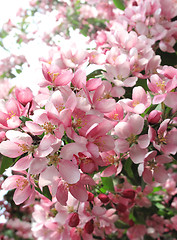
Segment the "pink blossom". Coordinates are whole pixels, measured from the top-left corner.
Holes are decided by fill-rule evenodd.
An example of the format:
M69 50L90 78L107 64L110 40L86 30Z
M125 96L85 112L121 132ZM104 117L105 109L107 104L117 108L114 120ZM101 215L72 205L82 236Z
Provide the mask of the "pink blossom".
M32 194L34 190L31 186L30 182L24 177L20 175L14 175L9 177L3 182L2 187L5 190L10 190L16 188L13 198L14 202L18 205L22 203Z
M33 95L31 89L27 88L26 89L22 89L16 88L15 90L15 94L18 101L25 106L27 103L32 101Z
M146 109L147 108L150 106L151 102L150 94L148 93L146 94L145 90L140 86L136 87L134 87L133 90L132 96L132 100L130 99L124 99L119 101L120 103L127 112L131 112L139 114L143 113Z
M24 153L33 151L33 149L31 145L33 141L31 137L28 134L13 130L10 130L6 132L6 136L9 140L4 141L0 143L0 150L1 154L2 154L9 157L14 158L15 158L23 154ZM9 150L9 145L11 146Z

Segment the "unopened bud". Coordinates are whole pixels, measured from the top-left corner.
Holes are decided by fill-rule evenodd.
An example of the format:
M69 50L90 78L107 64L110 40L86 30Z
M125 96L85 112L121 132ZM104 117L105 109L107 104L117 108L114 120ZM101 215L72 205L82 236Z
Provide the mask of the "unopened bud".
M121 194L121 195L123 198L127 198L133 200L135 197L136 192L135 191L131 189L126 189L128 190L124 190Z
M107 203L109 201L109 197L105 194L100 193L98 196L98 197L102 203Z
M79 216L77 212L76 212L72 213L72 215L70 217L68 224L70 227L76 227L79 223L80 221Z
M90 192L86 192L88 193L88 200L86 201L92 202L90 201L94 201L94 194Z
M148 117L148 121L149 123L154 124L158 123L161 117L162 113L163 112L156 110L154 110L150 112Z
M94 228L94 222L92 218L91 220L90 220L86 223L84 227L84 231L89 234L91 234L93 232Z
M122 213L126 211L127 209L126 205L122 204L123 203L118 203L116 207L116 209L118 212L122 212Z

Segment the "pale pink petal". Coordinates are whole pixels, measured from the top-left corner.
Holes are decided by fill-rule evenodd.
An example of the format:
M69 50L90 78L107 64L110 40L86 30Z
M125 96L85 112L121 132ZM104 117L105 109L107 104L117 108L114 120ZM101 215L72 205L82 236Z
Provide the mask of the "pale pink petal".
M114 151L115 149L116 153L123 153L129 150L129 145L128 141L127 141L123 139L117 139L115 142L115 146Z
M19 125L20 127L21 121L19 118L19 116L13 116L15 117L11 117L11 118L7 120L7 126L12 129L13 128L14 129L18 127Z
M130 77L125 80L124 81L124 86L127 87L132 87L137 83L135 82L139 79L136 77Z
M147 99L147 96L145 90L140 86L135 87L133 88L132 97L133 101L137 101L141 103L145 103Z
M31 155L27 155L29 156L26 156L18 160L15 164L11 169L15 171L25 170L28 169L30 164L32 160L33 159Z
M119 136L117 137L124 139L128 138L131 134L131 129L130 125L126 122L119 122L115 127L115 134Z
M152 102L154 104L158 104L164 101L166 97L166 94L163 94L159 95L155 95Z
M71 162L72 161L65 160L61 159L63 160L60 160L59 167L59 171L62 178L69 184L74 184L80 180L80 173L78 167Z
M77 155L79 152L83 152L87 150L85 144L79 143L70 143L68 144L63 146L60 153L60 157L66 160L71 160L73 156L73 154Z
M92 185L92 186L96 185L96 184L92 177L86 174L81 174L81 177L80 182L84 185Z
M23 133L19 131L14 130L10 130L6 132L6 137L10 140L16 143L23 144L25 143L26 144L30 146L31 145L33 141L31 137L31 136L26 133Z
M143 174L143 178L144 182L145 182L151 185L152 183L152 172L149 168L145 168Z
M163 163L161 164L165 163L168 163L172 161L172 158L170 156L164 155L159 155L156 157L156 161L159 163Z
M32 191L31 187L29 186L31 185L28 185L22 190L19 188L16 189L14 193L13 199L16 205L18 205L22 203L31 195Z
M104 177L109 177L113 175L114 174L116 174L117 170L117 169L114 165L110 165L112 166L108 166L102 173L101 176Z
M132 114L134 115L131 115L128 121L131 126L131 133L135 134L136 135L140 134L143 129L144 125L144 120L141 116L137 114Z
M163 166L159 166L155 168L154 173L154 177L155 181L159 182L160 183L165 183L168 178L168 174L164 167Z
M145 156L147 152L147 149L142 149L137 145L135 145L131 147L130 152L130 157L135 164L142 163L144 160Z
M40 175L39 180L39 184L40 188L41 188L47 185L51 185L54 181L59 180L57 179L61 176L60 175L58 171L54 166L49 166L51 167L47 167Z
M144 135L139 136L138 141L138 145L141 146L139 147L143 149L148 147L150 143L150 140L148 134L144 134Z
M26 125L29 130L29 132L30 132L35 135L41 135L44 131L44 129L36 123L35 123L31 121L27 121L26 124Z
M71 81L73 77L73 73L70 71L65 70L60 73L62 74L58 74L60 75L55 79L54 84L55 82L55 86L64 86L71 82Z
M63 124L65 128L71 126L71 116L72 112L71 109L65 109L61 111L60 114L59 118L60 120Z
M106 213L106 209L102 207L94 205L92 211L92 213L96 216L101 216L105 214Z
M95 108L101 112L104 113L108 113L112 111L113 111L116 106L116 103L114 99L102 99L101 101L97 101L95 105Z
M7 178L5 180L2 184L2 188L5 190L10 190L16 188L17 188L17 182L19 179L23 181L25 178L22 176L17 175L14 175L10 176Z
M81 69L78 69L74 74L74 78L72 80L72 84L76 87L80 89L81 89L84 83L85 86L86 82L86 72Z
M47 165L48 159L46 158L33 158L30 164L29 171L27 171L31 174L38 174L42 172L45 168Z
M86 145L88 150L90 153L91 153L93 157L98 158L99 156L99 149L97 145L91 142L90 142Z
M15 158L23 154L24 152L20 146L15 143L8 140L6 141L4 141L0 143L0 153L5 156L12 158Z
M66 203L68 199L68 191L67 186L64 182L60 181L60 182L57 189L56 196L57 199L60 204L66 206Z
M81 202L86 202L88 198L88 195L86 190L83 186L82 184L78 183L77 184L71 185L69 188L70 192L73 196L74 197Z
M138 104L134 107L134 112L138 114L142 114L146 109L145 105L142 103Z
M169 107L173 108L175 112L176 110L177 112L177 92L170 92L169 94L168 92L164 102L166 106L167 105Z

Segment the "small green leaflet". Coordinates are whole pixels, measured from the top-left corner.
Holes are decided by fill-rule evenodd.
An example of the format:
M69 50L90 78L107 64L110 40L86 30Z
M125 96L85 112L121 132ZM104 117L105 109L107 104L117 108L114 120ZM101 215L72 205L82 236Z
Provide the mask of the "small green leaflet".
M125 7L122 0L113 0L115 6L120 9L123 10L125 9Z
M114 188L113 181L111 177L101 177L101 178L103 185L103 189L108 190L106 191L114 192Z
M2 161L0 170L0 174L3 174L5 170L9 168L13 163L13 159L5 156L2 156Z

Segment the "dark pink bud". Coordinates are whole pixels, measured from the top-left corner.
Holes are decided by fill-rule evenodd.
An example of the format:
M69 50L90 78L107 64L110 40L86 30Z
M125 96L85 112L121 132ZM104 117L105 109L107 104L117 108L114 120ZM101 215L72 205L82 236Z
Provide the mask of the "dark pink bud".
M86 192L88 193L88 200L86 201L92 202L90 201L94 201L94 194L90 192Z
M27 103L32 101L33 95L32 91L28 88L22 89L19 88L18 90L18 87L15 91L15 94L17 99L21 104L26 105Z
M132 6L138 6L137 2L135 1L133 1Z
M77 212L75 212L71 214L68 224L70 227L76 227L79 223L80 221L79 216Z
M93 232L94 228L94 222L92 218L91 220L86 223L84 227L84 231L89 234L91 234Z
M118 203L116 207L116 209L118 212L122 212L122 213L126 211L127 210L127 206L122 203Z
M134 190L130 189L125 189L127 190L124 190L121 194L122 197L127 198L133 200L135 197L136 192Z
M129 225L130 227L134 226L134 223L132 219L129 220Z
M109 197L105 194L102 194L102 193L98 195L98 197L102 203L107 203L109 201Z
M156 110L152 110L154 111L151 111L148 117L148 122L152 124L158 123L161 117L162 113L163 112Z

